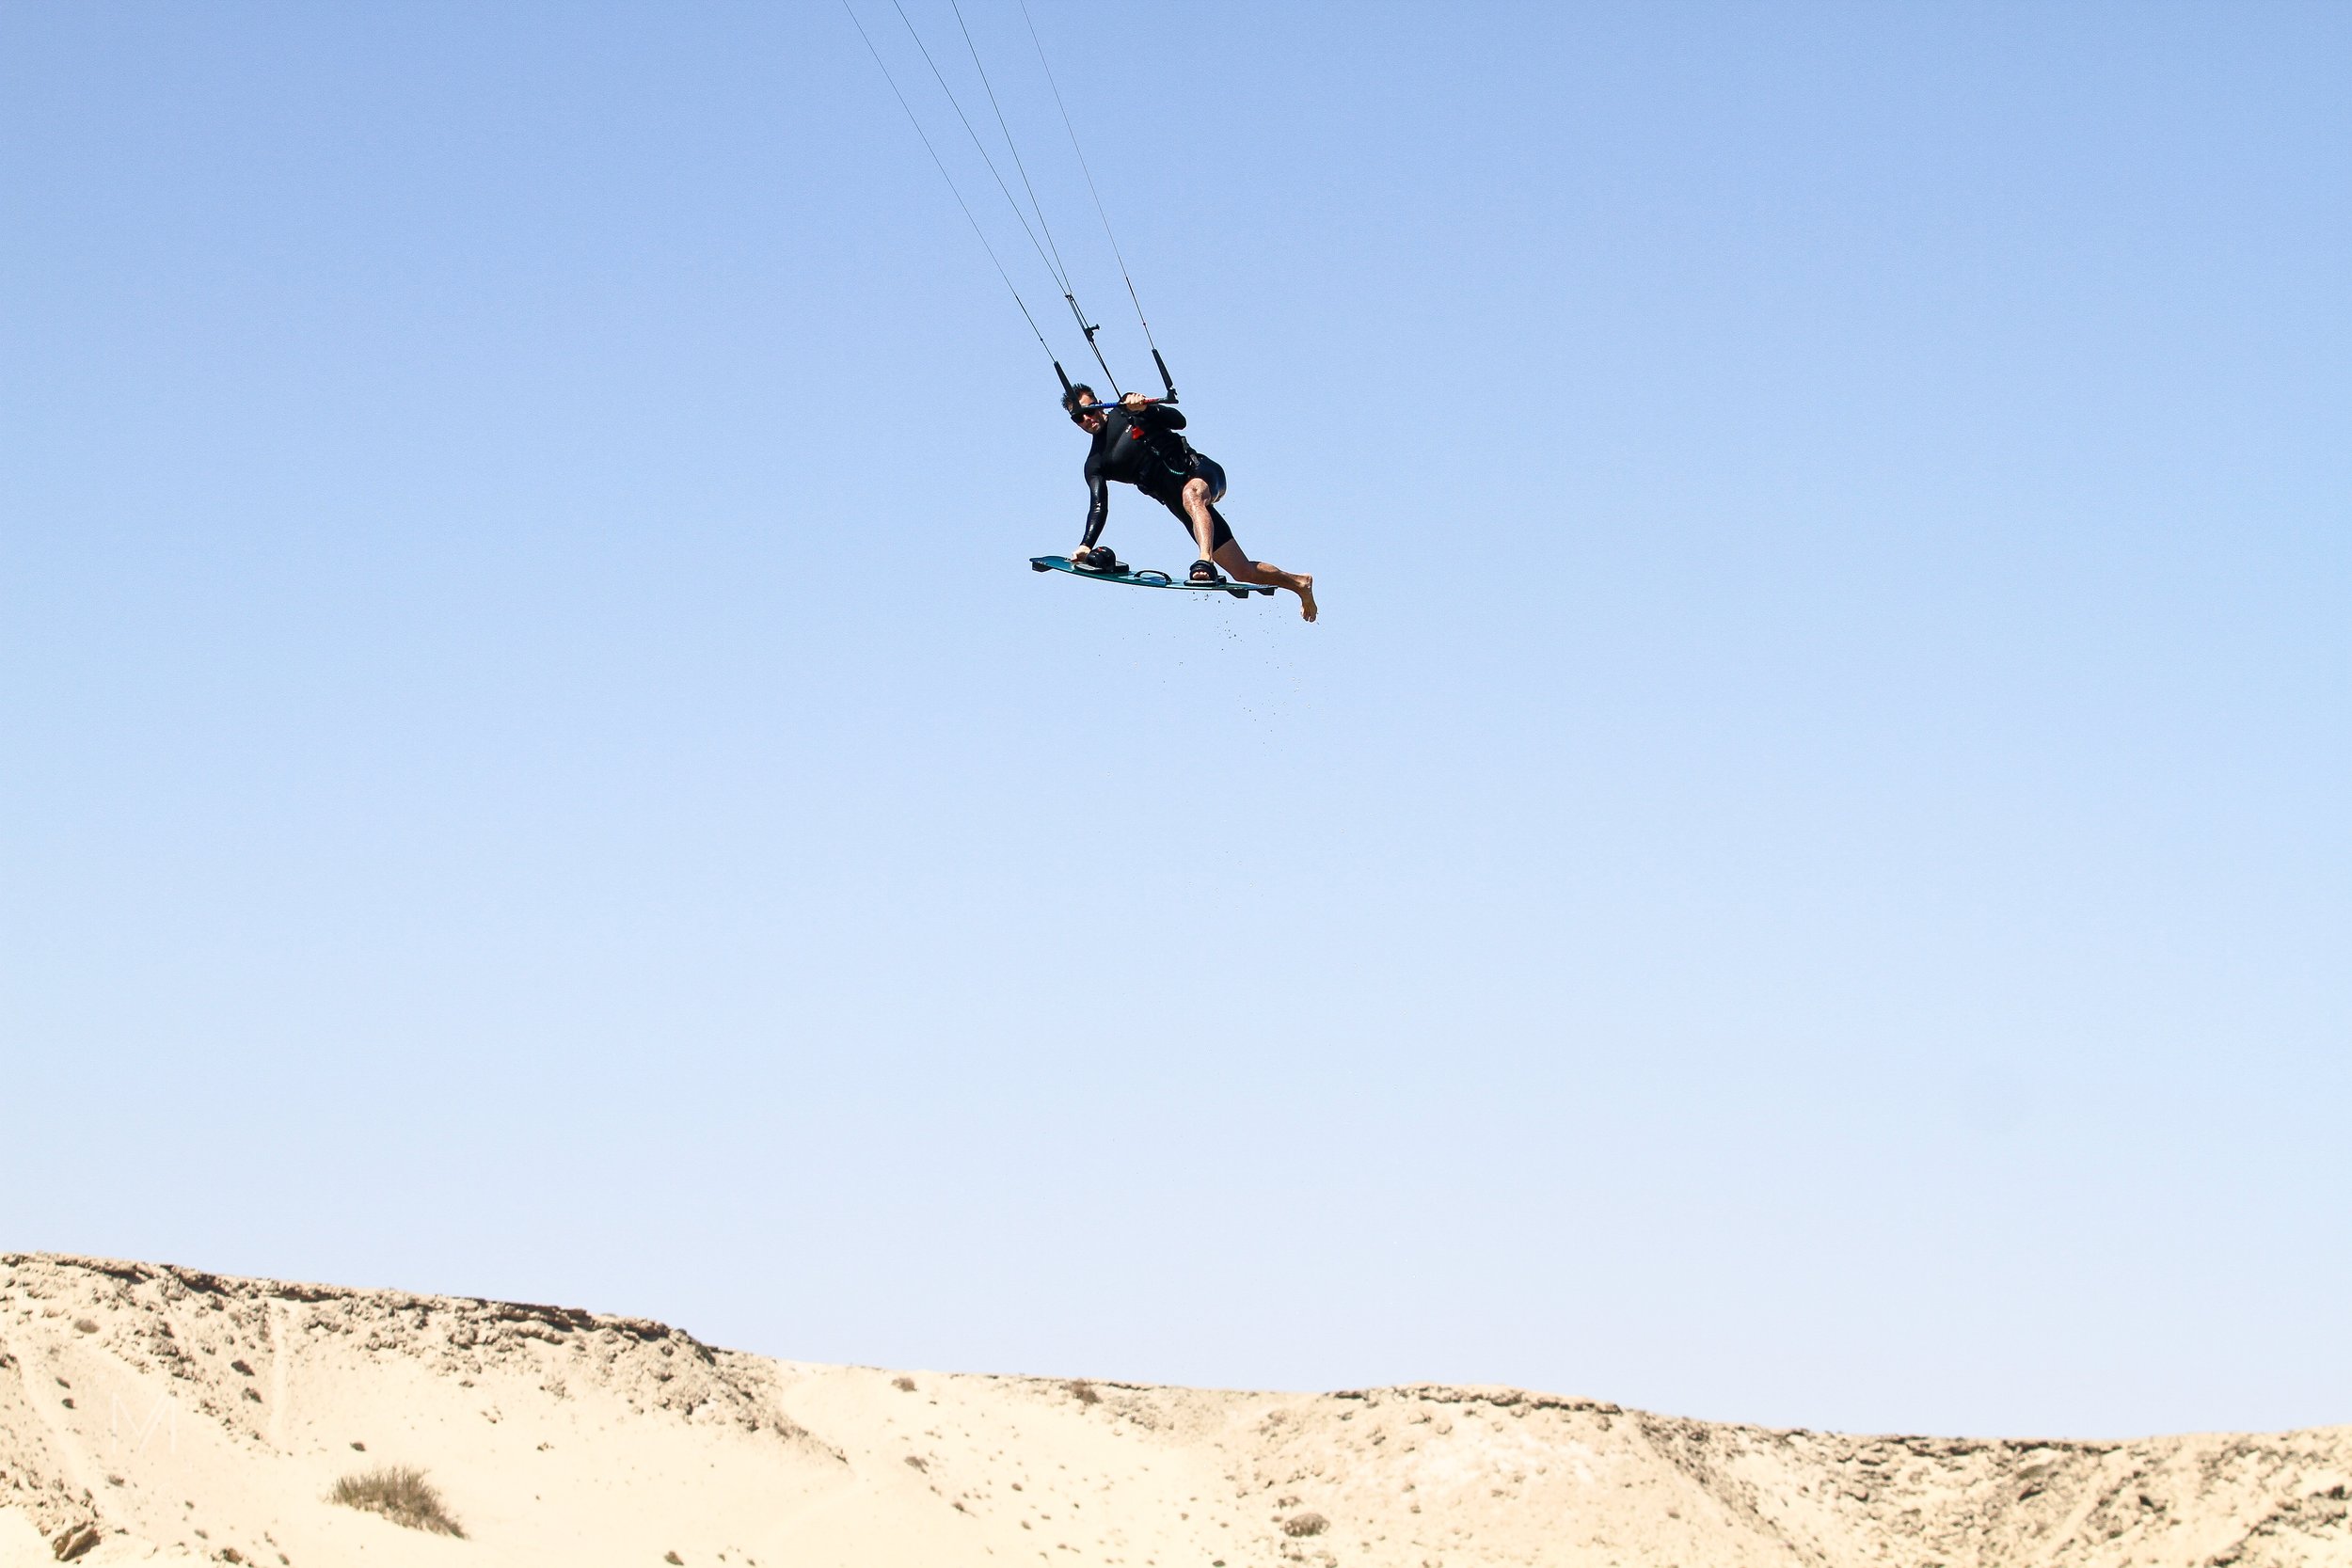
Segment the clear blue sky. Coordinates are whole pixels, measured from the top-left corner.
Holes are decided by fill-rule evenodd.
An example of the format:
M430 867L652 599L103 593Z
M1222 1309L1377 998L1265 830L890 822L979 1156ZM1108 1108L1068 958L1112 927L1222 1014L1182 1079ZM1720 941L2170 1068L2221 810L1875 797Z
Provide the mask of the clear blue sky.
M6 1243L644 1312L728 1344L807 1359L1306 1388L1429 1378L1508 1382L1709 1417L1879 1429L2097 1434L2352 1420L2352 12L2338 5L1086 6L1033 0L1202 447L1226 464L1244 545L1321 578L1326 618L1034 577L1023 558L1073 542L1085 498L1049 372L837 6L102 6L15 0L0 20L0 981ZM1143 366L1118 284L1007 0L968 4L1066 251L1131 375ZM1187 559L1173 521L1125 495L1110 539L1147 565ZM1057 304L1016 233L1005 255L1035 299Z

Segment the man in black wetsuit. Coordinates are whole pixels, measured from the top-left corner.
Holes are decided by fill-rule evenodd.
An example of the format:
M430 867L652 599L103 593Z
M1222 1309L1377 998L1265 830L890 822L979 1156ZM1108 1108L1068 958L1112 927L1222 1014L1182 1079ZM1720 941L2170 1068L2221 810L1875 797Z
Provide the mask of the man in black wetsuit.
M1242 552L1216 504L1226 492L1226 477L1220 465L1195 451L1181 434L1186 418L1174 406L1130 392L1109 410L1096 404L1091 388L1077 384L1065 396L1062 406L1093 439L1084 469L1090 498L1082 546L1072 560L1082 568L1105 571L1117 565L1113 554L1097 544L1106 520L1110 481L1131 483L1172 511L1192 534L1200 555L1189 573L1191 582L1220 582L1219 565L1235 580L1287 589L1299 597L1303 618L1311 622L1318 616L1311 578L1251 560Z

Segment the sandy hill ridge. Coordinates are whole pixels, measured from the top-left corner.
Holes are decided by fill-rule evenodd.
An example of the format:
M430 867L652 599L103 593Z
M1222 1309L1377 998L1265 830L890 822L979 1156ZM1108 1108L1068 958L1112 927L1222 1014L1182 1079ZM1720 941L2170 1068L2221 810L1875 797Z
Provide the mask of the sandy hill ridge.
M1505 1563L1667 1568L1869 1563L1903 1568L2352 1565L2352 1428L2104 1443L1863 1438L1683 1420L1510 1389L1415 1386L1321 1395L1261 1394L812 1366L717 1350L666 1325L564 1308L219 1277L189 1269L42 1255L0 1255L0 1565L205 1560L326 1568L357 1564L738 1565L741 1568L1214 1567L1459 1568ZM338 1479L381 1465L423 1467L465 1535L435 1535L326 1500Z

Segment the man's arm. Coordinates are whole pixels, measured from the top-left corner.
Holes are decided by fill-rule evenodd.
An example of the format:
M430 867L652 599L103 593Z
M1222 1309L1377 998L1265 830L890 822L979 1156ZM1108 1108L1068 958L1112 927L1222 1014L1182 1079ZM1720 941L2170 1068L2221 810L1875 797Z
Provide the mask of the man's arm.
M1096 544L1107 520L1108 483L1090 458L1085 470L1090 499L1080 549L1091 549Z

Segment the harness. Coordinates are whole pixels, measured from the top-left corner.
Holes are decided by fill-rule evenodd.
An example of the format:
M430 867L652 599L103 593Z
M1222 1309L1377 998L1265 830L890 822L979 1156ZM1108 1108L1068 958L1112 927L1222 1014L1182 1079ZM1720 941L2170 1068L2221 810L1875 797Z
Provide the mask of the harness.
M1130 420L1127 436L1149 451L1171 475L1189 476L1195 471L1197 454L1182 432L1170 430L1152 431L1143 420Z

